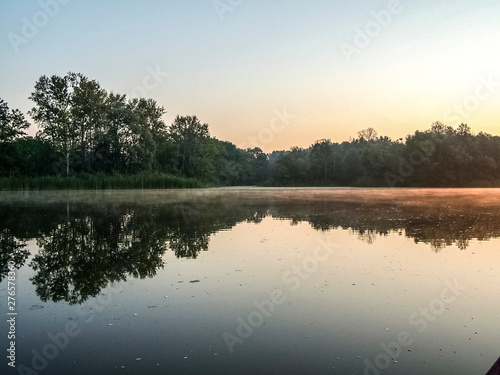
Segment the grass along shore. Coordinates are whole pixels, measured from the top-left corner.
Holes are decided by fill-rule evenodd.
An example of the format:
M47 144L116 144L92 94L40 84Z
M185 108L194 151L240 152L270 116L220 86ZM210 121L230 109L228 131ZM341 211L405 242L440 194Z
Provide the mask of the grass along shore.
M196 179L176 176L168 174L156 173L151 174L119 175L91 174L80 174L66 177L48 176L31 177L29 176L20 176L0 177L0 191L16 191L51 190L99 190L122 189L162 189L185 188L199 188L208 187L208 184L202 182Z

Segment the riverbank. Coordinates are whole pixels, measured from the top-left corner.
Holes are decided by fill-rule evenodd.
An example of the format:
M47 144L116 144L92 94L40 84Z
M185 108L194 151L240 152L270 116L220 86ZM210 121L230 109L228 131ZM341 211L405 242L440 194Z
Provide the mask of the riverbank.
M208 187L208 184L204 183L197 179L182 177L166 174L154 173L156 174L116 175L92 174L82 174L74 176L65 177L47 176L34 177L24 176L0 177L0 191L25 191L48 190L101 190L124 189L161 189L184 188L199 188Z

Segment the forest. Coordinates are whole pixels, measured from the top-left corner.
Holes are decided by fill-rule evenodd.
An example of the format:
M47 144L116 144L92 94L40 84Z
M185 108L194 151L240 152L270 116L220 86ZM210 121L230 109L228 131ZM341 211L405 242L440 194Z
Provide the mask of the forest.
M135 98L105 90L98 82L78 73L69 73L64 76L41 76L29 97L34 106L28 113L40 130L34 137L26 135L26 131L31 125L21 111L9 108L8 102L0 98L0 190L84 189L139 188L186 188L228 186L335 186L414 187L487 187L500 186L500 137L481 132L473 134L469 126L463 123L455 128L436 121L425 131L419 131L396 140L378 134L371 126L358 132L357 137L340 143L327 139L318 140L306 148L294 147L290 149L265 153L258 147L242 149L231 143L211 137L208 124L202 122L195 116L177 116L171 125L161 120L166 110L153 99Z

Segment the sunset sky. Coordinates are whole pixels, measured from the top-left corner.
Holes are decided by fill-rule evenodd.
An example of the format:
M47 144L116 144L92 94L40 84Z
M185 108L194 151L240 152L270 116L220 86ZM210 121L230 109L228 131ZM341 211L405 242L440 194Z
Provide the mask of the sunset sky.
M49 0L33 1L3 0L0 5L0 97L25 113L33 106L27 98L40 75L63 75L69 71L78 72L98 81L107 90L134 96L143 95L154 99L166 109L165 121L170 124L176 115L195 115L208 124L212 135L242 147L260 146L265 152L294 146L307 147L317 139L347 140L363 128L372 127L381 135L399 138L418 130L425 130L437 119L453 127L466 121L476 133L481 130L500 136L500 2L492 0L400 0L385 1L371 0L322 0L308 2L299 0L210 0L146 1Z

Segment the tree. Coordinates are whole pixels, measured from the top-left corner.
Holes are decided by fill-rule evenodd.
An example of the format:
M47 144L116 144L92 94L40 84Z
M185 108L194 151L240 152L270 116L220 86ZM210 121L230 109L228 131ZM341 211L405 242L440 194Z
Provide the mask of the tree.
M309 160L309 151L298 147L292 147L289 151L282 153L276 163L274 170L274 182L278 184L295 186L307 184L308 182L308 177L310 169Z
M313 179L317 181L321 180L326 183L333 178L334 160L333 145L331 140L323 139L315 142L311 147L311 167L313 170Z
M10 110L8 104L4 100L0 99L0 174L6 174L4 175L15 173L19 170L18 156L15 143L24 138L19 138L26 135L25 131L30 125L25 119L23 114L17 109Z
M17 109L10 110L7 102L0 98L0 143L8 143L13 141L21 136L26 135L24 131L25 129L29 128L30 124L26 120L22 112Z
M156 142L157 147L155 157L155 169L161 172L173 174L178 174L178 163L179 147L167 134L158 138Z
M53 173L52 167L53 163L57 161L57 153L50 143L39 138L28 137L24 137L13 142L15 158L15 166L16 172L22 175L33 176L45 176Z
M120 140L127 170L133 173L143 171L151 170L154 165L157 149L162 137L166 136L166 126L161 118L165 111L163 107L158 106L154 100L141 98L142 99L132 99L127 103L128 119L125 127L120 130Z
M249 148L245 151L250 155L251 170L251 174L249 182L252 186L253 185L261 184L267 180L269 176L269 165L268 156L263 152L261 148L256 147L254 148Z
M68 73L65 77L61 77L54 75L50 77L43 76L35 83L35 90L29 97L36 105L29 113L42 130L39 134L42 138L46 138L53 144L65 155L66 163L66 174L69 175L70 171L70 154L75 148L77 144L78 129L72 120L71 113L72 95L74 88L77 84L79 76L73 73Z
M166 113L164 107L158 105L156 101L152 99L138 98L140 99L135 98L130 100L129 105L131 108L133 116L133 121L145 128L149 130L154 139L161 137L167 132L167 127L161 117Z
M461 123L457 128L457 130L455 131L457 135L462 136L468 136L472 135L471 129L467 124Z
M438 121L437 121L432 124L430 129L428 132L445 135L450 135L455 133L454 129L450 126L445 125L442 123Z
M126 96L121 94L109 93L105 100L104 106L105 112L102 129L96 134L94 156L95 164L99 166L99 171L110 173L117 172L125 172L125 165L124 161L126 144L125 139L129 126L132 121L132 114L130 108L127 103Z
M375 141L377 138L377 133L374 128L370 127L369 128L362 130L358 132L358 139L360 140L371 141Z
M97 81L89 79L78 73L75 77L77 82L71 97L71 114L74 125L78 129L80 141L80 159L81 169L92 170L92 165L97 136L102 132L106 113L105 108L107 94L106 90L102 89Z
M185 175L189 177L196 176L197 162L201 162L200 157L201 159L204 144L210 137L208 128L208 124L202 124L196 116L177 116L169 129L170 136L179 147L179 170Z
M219 152L212 154L212 165L217 166L217 168L213 168L216 176L216 182L225 185L249 185L252 174L252 156L244 150L238 148L230 142L222 141L212 138L211 141L214 145L214 149Z

